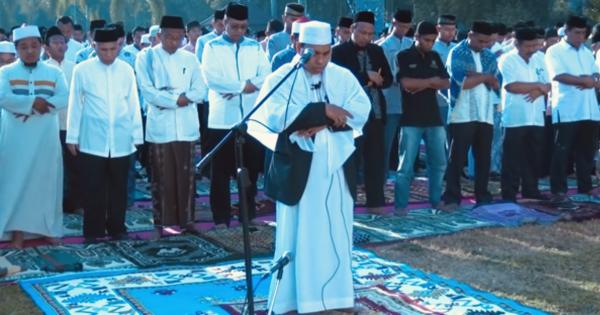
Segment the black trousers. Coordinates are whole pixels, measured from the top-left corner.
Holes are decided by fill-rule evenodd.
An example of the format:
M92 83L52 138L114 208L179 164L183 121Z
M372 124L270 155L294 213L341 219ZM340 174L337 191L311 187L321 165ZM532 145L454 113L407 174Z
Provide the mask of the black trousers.
M111 237L116 237L126 233L125 220L125 213L127 205L127 187L128 175L130 164L130 156L114 158L106 158L79 152L80 169L82 173L82 181L85 199L84 206L83 235L87 238L95 238L104 237L107 231Z
M376 119L371 115L363 128L363 135L356 140L356 149L355 154L359 155L356 160L361 162L364 172L364 180L366 196L366 207L381 207L385 205L384 187L386 170L384 170L384 140L385 126L382 119Z
M579 193L589 193L592 189L591 173L594 166L594 156L596 152L598 144L598 131L599 123L594 121L576 121L578 122L560 123L554 124L554 149L552 159L550 179L551 183L551 191L553 194L566 193L568 188L567 183L567 169L570 152L574 152L576 169L577 183Z
M533 196L539 194L538 184L538 180L542 172L543 162L544 140L545 132L544 127L536 126L525 126L521 127L511 127L505 128L505 134L503 146L501 185L503 199L514 201L521 185L522 189L521 192L524 197Z
M460 181L462 171L466 163L469 148L472 147L475 160L475 196L478 203L484 203L492 201L492 196L488 190L488 186L491 157L491 147L493 135L493 125L479 122L469 122L467 123L453 123L448 125L448 131L450 135L450 149L448 165L446 172L446 190L442 197L443 201L447 204L458 203L459 205L462 199Z
M198 115L199 123L200 138L201 152L203 156L207 154L209 146L208 121L209 105L207 101L203 103L197 103L197 111Z
M210 203L213 216L213 220L215 224L224 224L229 225L231 218L231 200L229 183L232 176L235 176L236 171L234 145L235 139L231 138L212 159L211 165ZM256 183L264 162L264 149L258 142L251 137L247 135L243 149L243 164L248 170L251 186L247 193L249 209L249 218L254 219L256 210L255 201L257 190ZM224 137L229 130L209 129L209 149L214 148Z
M65 142L66 136L66 130L60 130L60 139L62 148L63 164L63 171L64 175L63 180L63 212L72 212L82 207L81 194L82 196L80 181L79 177L81 176L79 172L77 156L72 155L68 149Z

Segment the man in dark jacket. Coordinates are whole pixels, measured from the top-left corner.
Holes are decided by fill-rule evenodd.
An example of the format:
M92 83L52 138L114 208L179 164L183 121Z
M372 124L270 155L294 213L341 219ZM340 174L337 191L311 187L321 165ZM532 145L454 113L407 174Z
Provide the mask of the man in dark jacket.
M368 120L363 129L363 136L357 139L356 144L357 148L355 152L359 167L364 167L364 180L366 192L366 205L371 213L382 214L385 203L383 182L385 182L384 157L384 127L386 112L386 105L382 90L390 86L393 80L390 68L381 47L371 43L374 35L374 13L363 11L356 14L352 28L352 35L350 41L334 47L332 53L332 61L337 64L350 70L361 84L371 101L372 107Z

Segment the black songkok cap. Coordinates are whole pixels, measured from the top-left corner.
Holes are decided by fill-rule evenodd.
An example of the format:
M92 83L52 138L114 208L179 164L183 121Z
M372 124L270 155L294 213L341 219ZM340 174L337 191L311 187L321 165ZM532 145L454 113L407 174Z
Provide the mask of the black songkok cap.
M213 15L214 20L223 20L225 15L225 9L220 9L222 10L215 10L214 13L214 17Z
M230 2L227 6L225 10L225 15L230 18L232 18L238 20L247 20L248 18L248 7L244 5L238 3L232 2Z
M566 24L567 29L574 28L587 28L587 21L584 17L578 16L570 16L567 21Z
M545 31L545 39L551 38L554 37L559 37L558 33L556 28L547 28Z
M353 23L353 19L349 17L340 17L337 24L338 27L345 27L350 28Z
M412 13L410 10L400 9L396 11L394 15L394 20L401 23L411 23L412 21Z
M502 36L505 36L508 32L507 26L505 24L501 23L495 23L494 26L496 33Z
M117 23L113 23L106 26L106 28L110 28L114 29L116 33L119 38L124 37L126 36L124 29L122 25Z
M375 23L375 17L373 12L367 11L359 11L355 16L354 21L355 23L362 22L368 23L374 25Z
M103 42L114 42L118 41L119 38L117 30L114 28L100 28L95 31L94 37L94 41L102 43Z
M519 41L525 41L534 40L538 38L536 30L531 28L520 28L515 31L515 38Z
M545 37L545 30L542 28L535 28L534 30L536 33L536 38L539 39L544 39Z
M426 21L421 21L417 26L415 34L417 35L426 36L424 35L438 34L436 27L433 23Z
M298 3L289 3L287 4L286 5L284 15L296 16L300 16L304 15L304 13L305 9L303 5Z
M46 45L47 44L49 43L49 39L53 36L58 35L65 37L64 36L58 27L54 26L51 26L45 33L45 37L44 37Z
M471 27L471 31L475 33L477 33L485 35L492 35L494 30L491 24L487 22L483 21L474 21Z
M163 16L159 25L161 29L167 28L176 29L185 29L185 26L182 18L178 16Z
M89 31L92 32L96 30L97 29L102 28L106 26L106 21L101 19L97 20L93 20L90 22Z
M456 16L447 14L443 14L445 15L441 15L438 17L437 24L444 25L456 25Z

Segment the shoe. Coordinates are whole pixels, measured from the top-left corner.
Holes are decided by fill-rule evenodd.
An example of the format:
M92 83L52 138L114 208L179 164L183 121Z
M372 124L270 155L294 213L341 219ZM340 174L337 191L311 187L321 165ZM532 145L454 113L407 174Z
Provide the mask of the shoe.
M455 211L459 208L459 204L457 203L443 203L445 204L440 204L433 209L437 210L447 213L451 213Z
M565 194L559 194L554 194L549 201L551 205L552 205L558 209L565 210L575 210L579 207L571 201Z
M538 193L528 194L522 194L522 198L525 199L531 199L541 201L550 201L551 199L551 197L547 195L540 193L542 192L536 192Z
M404 217L408 215L409 211L408 209L404 208L396 208L394 211L394 215L401 217Z

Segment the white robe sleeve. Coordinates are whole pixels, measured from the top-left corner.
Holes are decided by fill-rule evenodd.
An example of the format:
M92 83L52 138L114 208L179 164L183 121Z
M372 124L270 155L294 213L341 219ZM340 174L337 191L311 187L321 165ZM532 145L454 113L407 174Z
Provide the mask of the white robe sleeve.
M127 104L129 104L132 123L133 137L133 143L136 145L140 145L144 143L143 130L140 105L139 103L138 88L135 79L135 75L132 70L127 74L131 77L128 96L128 100Z
M199 63L195 64L197 66L192 68L191 80L189 89L186 93L186 97L195 103L199 103L206 99L208 90L204 81L201 71L201 67Z
M353 128L355 138L362 135L362 128L368 119L371 108L371 103L368 97L358 81L354 77L352 73L346 69L342 69L345 74L346 79L342 81L344 86L340 88L346 91L344 104L334 104L342 107L346 110L351 113L353 117L347 119L347 125Z
M73 75L69 92L67 119L67 124L66 143L71 144L78 144L79 142L80 129L82 117L84 97L83 84L83 73L79 71L79 67L76 67L73 72Z
M45 100L56 107L50 111L56 113L66 108L68 103L69 92L65 75L62 71L57 71L57 77L55 83L56 85L54 89L54 95Z
M13 93L10 84L10 79L8 76L6 69L0 69L0 106L8 111L16 114L31 115L34 113L32 107L36 96L24 95L17 95Z
M257 88L261 88L266 78L271 72L271 66L266 55L262 50L259 45L257 49L258 66L257 77L250 79L251 83L257 87Z
M148 69L148 56L149 52L140 53L136 59L135 67L137 75L138 84L143 98L146 103L157 107L174 109L178 108L177 101L180 95L175 95L168 91L162 91L155 87L156 77L153 83L151 79L151 73L152 69ZM157 58L157 55L152 57Z
M218 93L229 94L241 94L244 88L245 82L234 80L224 78L222 72L224 68L220 65L224 62L232 62L230 61L223 61L223 56L219 56L214 47L209 43L205 45L202 57L202 73L209 89Z

